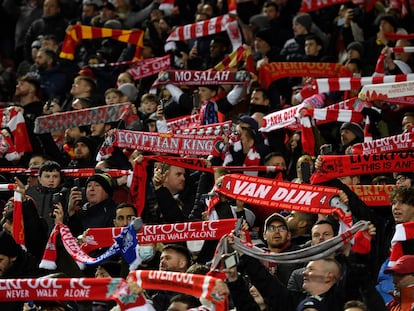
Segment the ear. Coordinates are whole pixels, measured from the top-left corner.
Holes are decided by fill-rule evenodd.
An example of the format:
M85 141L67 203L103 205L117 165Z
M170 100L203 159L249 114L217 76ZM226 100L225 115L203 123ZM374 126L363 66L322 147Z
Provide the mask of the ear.
M300 220L298 223L298 227L301 228L302 228L306 227L307 223L307 221L305 220Z
M291 238L291 232L288 232L287 237L288 240L292 239Z

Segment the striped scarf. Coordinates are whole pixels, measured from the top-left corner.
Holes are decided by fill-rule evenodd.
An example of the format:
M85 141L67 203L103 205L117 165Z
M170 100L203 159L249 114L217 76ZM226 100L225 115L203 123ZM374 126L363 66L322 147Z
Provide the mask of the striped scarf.
M143 47L143 41L144 31L140 30L121 30L108 28L104 28L80 25L73 25L67 29L65 37L60 55L61 58L72 60L74 59L75 47L80 44L83 39L88 39L109 38L133 45L136 45L134 60L140 59L140 54Z

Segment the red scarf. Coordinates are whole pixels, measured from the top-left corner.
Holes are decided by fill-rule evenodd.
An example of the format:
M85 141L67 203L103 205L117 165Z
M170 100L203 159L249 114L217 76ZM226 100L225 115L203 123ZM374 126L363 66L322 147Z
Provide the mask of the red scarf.
M13 237L15 240L17 244L24 246L25 244L24 222L23 219L22 198L22 197L21 193L15 190L14 193L14 198L13 219Z
M351 76L351 73L347 67L341 64L337 63L308 62L307 62L275 62L267 64L260 67L259 72L259 81L264 88L268 88L272 82L285 77L342 77Z
M166 271L138 270L130 272L127 278L128 281L136 283L141 287L145 289L162 289L168 291L179 292L198 297L207 299L216 305L216 311L223 311L227 310L227 297L219 295L215 291L216 284L222 280L209 276L195 274L175 272Z
M282 209L327 215L328 214L337 213L341 218L345 215L343 210L331 205L331 200L338 197L340 191L336 188L323 186L316 186L279 181L265 178L236 174L230 174L224 176L221 188L215 189L219 193L232 198L252 205L256 205L269 208L274 211Z
M10 145L8 151L2 153L10 153L15 152L19 153L30 152L33 150L32 149L27 131L25 121L21 107L9 107L7 108L0 109L1 128L8 128L13 136L13 141L7 139L7 143Z
M63 43L62 48L60 55L61 58L72 60L74 59L75 50L76 46L80 44L83 39L88 39L109 38L130 44L136 47L134 58L134 60L141 59L140 54L143 47L143 42L144 30L121 30L108 28L104 28L80 25L71 25L66 31L66 35Z
M56 130L60 130L76 126L90 125L96 123L104 123L115 122L121 120L125 121L127 126L138 119L137 115L133 112L131 103L123 103L121 104L107 105L98 107L82 109L71 111L56 113L39 117L35 121L34 132L37 134L47 133Z
M134 80L138 80L148 76L157 75L159 72L167 70L171 67L171 59L170 55L165 55L167 56L146 59L131 65L130 69L126 70L133 76Z
M403 256L404 254L401 242L409 240L414 239L414 222L406 222L408 223L397 224L395 228L395 232L391 242L391 249L389 265L391 267L393 267L399 258Z
M376 85L365 85L360 92L359 97L360 98L367 101L386 100L390 98L396 98L414 96L414 81L403 81L405 82L391 83L387 83Z
M0 286L2 289L0 292L0 301L4 302L21 301L28 301L32 300L39 301L46 301L50 300L61 301L98 300L102 301L115 300L119 305L122 310L132 309L138 311L154 311L152 307L146 300L143 294L136 295L131 292L127 283L124 279L120 278L38 278L36 279L4 279L0 280Z
M407 151L409 152L395 153L369 154L365 155L325 155L321 157L322 163L321 167L312 174L311 179L312 184L322 183L338 177L347 176L370 174L401 172L412 172L414 169L414 161L411 160L414 158L414 151Z
M139 244L154 243L172 243L181 242L189 240L218 240L224 235L232 231L234 228L236 221L235 219L224 219L220 220L196 222L191 222L157 225L145 225L137 234L137 239ZM86 232L86 240L81 246L81 250L88 253L95 249L107 247L111 246L114 242L114 238L121 232L122 228L89 228Z

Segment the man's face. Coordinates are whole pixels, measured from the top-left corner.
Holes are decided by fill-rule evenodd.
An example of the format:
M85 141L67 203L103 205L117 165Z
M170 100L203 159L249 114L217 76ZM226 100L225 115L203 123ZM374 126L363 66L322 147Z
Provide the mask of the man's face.
M292 28L295 36L301 35L305 35L309 33L308 32L306 28L301 24L297 22L293 22L293 24Z
M86 190L86 198L87 200L92 206L97 204L109 198L109 196L103 188L98 182L94 181L90 181L87 185Z
M402 175L397 175L395 179L396 181L396 186L398 187L402 187L402 186L406 187L410 187L412 186L411 179L406 176Z
M54 16L60 13L60 8L57 0L45 0L43 7L43 15L46 16Z
M167 310L168 311L184 311L188 310L188 306L187 304L183 302L175 301L170 304Z
M392 204L392 212L395 222L398 223L413 222L414 220L414 206L403 203L401 201L395 200Z
M393 281L395 289L399 291L403 288L405 288L413 285L414 283L414 276L411 274L394 274L393 277Z
M251 95L250 102L250 104L256 105L260 105L267 106L269 105L269 100L263 98L263 93L260 91L253 91Z
M132 218L133 217L136 215L133 207L125 207L123 208L118 208L116 211L116 215L114 221L114 226L117 227L124 227L128 225Z
M310 293L312 293L313 289L325 283L325 279L326 273L324 268L323 265L324 262L321 260L315 260L317 261L313 261L309 262L305 269L303 273L303 289Z
M414 124L414 116L404 116L403 120L402 121L402 130L405 131L406 131L409 126L413 126Z
M312 39L313 40L306 40L305 43L305 54L309 56L317 56L319 53L322 47L319 44L318 45L316 41Z
M69 144L73 144L75 140L81 136L82 136L82 134L78 126L73 128L69 128L65 130L64 137L64 142Z
M166 176L164 184L165 188L166 186L170 191L171 193L175 194L183 190L184 190L185 184L185 169L181 167L175 166L171 166L167 172L166 171Z
M50 171L52 172L47 171L43 171L41 175L40 177L39 175L39 182L43 187L52 188L56 188L60 185L61 181L61 176L60 172L56 171Z
M215 42L213 39L210 44L210 57L212 58L216 58L220 56L225 50L225 45L224 47L221 43Z
M347 145L353 141L356 137L354 133L351 131L347 129L343 129L340 134L341 138L341 141L342 145Z
M334 237L334 234L332 226L328 224L318 224L320 225L315 225L312 227L311 234L311 245L316 245L321 243Z
M28 82L24 81L19 81L16 86L15 95L15 96L19 98L22 97L27 96L30 92L32 86Z
M36 67L40 70L45 70L47 69L49 65L49 61L47 56L44 51L38 51L36 56L35 63Z
M88 146L82 142L77 142L74 148L75 159L78 160L82 160L80 159L87 160L91 157L91 154Z
M111 276L107 271L106 269L101 266L97 266L99 267L97 268L95 274L95 278L104 278L111 277Z
M90 92L90 88L89 84L85 81L80 79L76 79L75 77L75 79L70 92L74 97L77 97L83 94L89 93Z
M13 261L13 259L7 256L0 254L0 277L4 275L5 271L12 265Z
M210 89L211 88L203 87L199 87L198 90L200 101L203 101L208 100L215 96L216 94L216 92L215 91Z
M298 229L299 222L301 221L301 217L300 213L293 211L286 217L286 219L288 226L289 229L292 234L296 234L295 233Z
M90 127L91 132L91 136L100 137L102 137L107 131L109 126L107 127L105 123L100 123L98 124L92 124Z
M257 37L254 41L254 47L255 51L262 55L265 55L271 48L269 44L261 38Z
M265 16L270 20L276 20L278 18L279 14L275 7L270 5L271 6L265 7L264 7L262 11Z
M270 250L275 249L279 249L283 247L290 239L291 235L284 223L280 221L276 220L270 223L265 230L264 234L263 235L265 241L267 241L268 246Z
M281 169L285 169L287 168L285 159L281 156L273 156L267 161L266 165L273 166L277 166L283 168Z
M163 251L160 257L159 271L160 270L164 271L181 272L185 272L187 264L185 256L182 255L174 250L170 249L168 249Z

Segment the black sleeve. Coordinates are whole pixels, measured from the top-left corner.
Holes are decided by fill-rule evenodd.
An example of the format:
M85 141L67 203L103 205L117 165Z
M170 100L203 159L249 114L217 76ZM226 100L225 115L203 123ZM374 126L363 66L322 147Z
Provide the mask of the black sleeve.
M260 308L254 300L249 291L247 285L240 275L237 280L233 282L227 282L227 285L230 291L232 301L233 301L234 305L238 311L260 311Z

